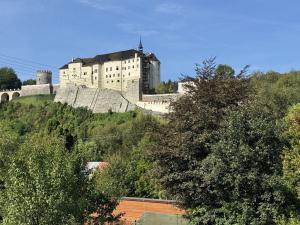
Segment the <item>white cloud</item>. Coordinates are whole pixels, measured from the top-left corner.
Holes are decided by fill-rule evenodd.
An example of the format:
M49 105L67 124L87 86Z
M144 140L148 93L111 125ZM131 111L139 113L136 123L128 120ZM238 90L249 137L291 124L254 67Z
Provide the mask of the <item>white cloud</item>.
M158 5L157 5L155 9L156 12L168 14L183 14L184 9L183 6L179 5L180 4L170 3L163 3Z

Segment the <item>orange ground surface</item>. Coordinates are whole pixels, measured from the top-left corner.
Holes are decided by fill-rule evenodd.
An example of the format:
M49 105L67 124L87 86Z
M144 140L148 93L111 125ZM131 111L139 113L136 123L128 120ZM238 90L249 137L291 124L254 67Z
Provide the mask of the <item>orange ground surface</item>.
M114 212L115 215L119 213L125 213L121 219L121 221L132 222L137 221L144 213L148 212L164 214L171 215L181 215L185 214L185 211L180 209L176 207L171 203L161 202L157 202L133 200L121 200L120 204L118 206Z

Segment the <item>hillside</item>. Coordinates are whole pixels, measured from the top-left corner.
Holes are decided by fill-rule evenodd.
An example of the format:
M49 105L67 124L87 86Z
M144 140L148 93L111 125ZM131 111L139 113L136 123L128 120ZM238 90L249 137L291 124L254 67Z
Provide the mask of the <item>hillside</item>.
M95 220L90 217L91 213L98 212L100 221L112 221L116 219L112 214L121 196L131 197L175 199L187 213L188 218L195 224L200 224L204 221L222 221L217 224L234 224L243 225L262 217L256 225L269 225L298 224L299 188L299 132L300 72L292 72L285 74L270 72L252 74L251 78L244 76L235 77L213 73L209 79L204 76L194 80L197 85L190 87L194 91L184 96L174 103L174 111L164 118L147 115L139 111L132 111L124 113L113 113L95 114L85 108L74 108L65 104L53 102L53 96L36 96L20 98L0 105L0 186L4 191L0 192L0 221L2 216L11 224L15 224L15 218L21 218L26 225L28 217L20 214L24 209L27 215L44 215L39 217L51 221L44 224L68 224L73 225L72 220L81 223ZM85 164L96 161L107 162L108 166L89 177ZM246 217L240 216L248 213Z
M56 95L38 95L36 96L30 96L20 97L13 100L14 103L20 102L19 103L30 105L29 104L35 105L39 105L45 102L46 101L53 101L55 96Z

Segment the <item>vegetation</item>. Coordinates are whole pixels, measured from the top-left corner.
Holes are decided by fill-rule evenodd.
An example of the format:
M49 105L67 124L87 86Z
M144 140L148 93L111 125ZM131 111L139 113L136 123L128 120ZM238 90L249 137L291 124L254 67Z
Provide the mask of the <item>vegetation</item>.
M114 113L100 114L94 114L90 111L82 108L75 109L64 104L54 103L49 100L53 96L37 96L33 97L26 97L4 104L0 104L0 137L1 141L0 148L1 163L0 184L0 214L4 224L75 224L84 222L93 224L97 222L101 224L118 219L118 215L111 215L118 202L116 197L122 196L157 197L160 191L154 184L155 180L149 179L150 175L149 171L153 166L143 155L143 147L147 144L152 132L157 131L160 121L153 117L144 115L139 112L134 112L119 114ZM122 174L124 181L118 177L109 169L103 174L96 175L90 181L84 172L86 163L90 161L107 161L111 163L110 169L117 167L114 160L120 157L127 169ZM117 185L108 192L108 186L113 182L119 186L123 181L125 187L121 193ZM98 176L111 178L100 182ZM93 211L98 217L91 217Z
M3 68L0 68L0 90L7 89L17 89L21 87L21 82L19 78L17 76L15 72L12 68L5 67L1 67Z
M213 60L207 60L202 66L196 65L196 78L186 77L190 82L187 86L189 93L173 104L174 111L168 116L169 122L162 129L161 133L157 137L157 144L150 148L151 155L157 166L156 172L163 187L169 195L173 196L182 206L188 210L188 217L193 224L206 225L215 224L242 225L247 224L264 225L296 223L299 210L299 199L292 188L287 185L288 176L283 174L285 170L282 166L282 156L290 142L284 135L284 125L283 118L289 107L300 101L300 94L295 90L299 87L300 75L295 72L283 75L273 73L261 74L256 74L252 77L244 76L245 70L237 75L227 66L216 67ZM294 154L292 158L294 163L296 158ZM284 159L291 160L290 156ZM293 172L295 178L298 174ZM290 162L284 164L291 165Z
M51 94L52 95L43 95L29 96L19 97L14 99L13 102L15 103L19 103L23 104L36 106L37 105L41 105L45 103L46 102L50 103L53 102L55 95Z
M284 74L274 72L246 74L247 66L238 74L228 65L215 65L214 59L204 61L204 65L196 65L196 77L185 77L188 93L172 104L173 111L165 117L155 117L138 112L95 114L84 108L73 108L64 104L53 102L53 96L40 96L22 97L0 105L0 224L101 224L118 220L119 216L112 214L120 196L175 199L181 207L187 210L187 217L194 225L293 225L300 224L300 152L299 148L300 128L300 72L294 71ZM88 161L108 161L108 166L87 177L85 166ZM175 82L164 83L161 93L172 92Z
M35 85L36 84L36 80L32 79L29 79L24 81L23 80L22 85Z
M179 82L175 81L168 80L167 82L165 81L161 82L158 86L159 87L156 87L154 92L157 94L161 94L176 93L178 89L178 83Z

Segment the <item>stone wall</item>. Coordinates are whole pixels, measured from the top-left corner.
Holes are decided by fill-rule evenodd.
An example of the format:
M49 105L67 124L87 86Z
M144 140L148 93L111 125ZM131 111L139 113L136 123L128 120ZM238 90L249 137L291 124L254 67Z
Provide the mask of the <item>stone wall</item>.
M74 107L85 107L91 110L95 113L105 113L109 111L118 112L125 112L133 110L137 107L136 106L123 97L120 92L113 90L105 89L89 88L81 86L67 86L69 87L59 88L57 91L56 96L54 101L57 102L66 103Z
M128 90L124 93L124 97L130 101L130 102L134 104L139 101L140 101L142 97L141 89L141 80L139 79L133 79L128 81L126 89Z
M25 96L40 95L48 95L52 93L52 85L50 84L44 84L42 85L30 85L22 86L21 89L21 96Z
M165 114L170 112L170 102L165 103L159 102L140 102L142 101L138 102L137 101L136 105L141 108L148 111L159 112L157 113Z
M59 84L55 84L51 85L53 86L53 91L52 89L53 93L53 94L57 94L56 93L60 86Z
M175 93L173 94L163 94L147 95L142 95L142 101L145 102L167 102L176 101L180 96L179 94Z

